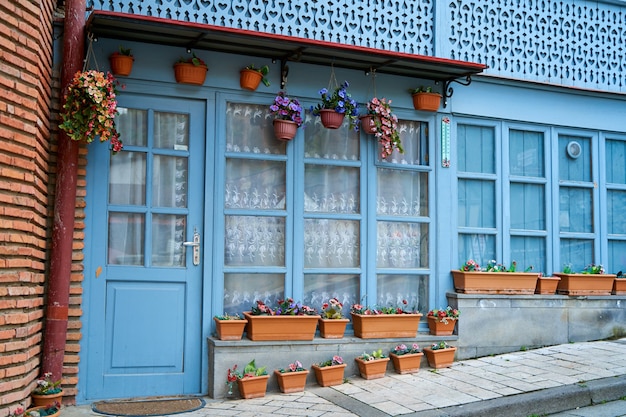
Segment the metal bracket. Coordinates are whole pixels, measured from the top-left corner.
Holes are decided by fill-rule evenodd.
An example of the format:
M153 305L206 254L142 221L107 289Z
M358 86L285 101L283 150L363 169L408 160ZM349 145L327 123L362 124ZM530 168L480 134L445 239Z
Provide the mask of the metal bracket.
M287 59L281 59L280 63L281 73L281 82L280 80L281 90L285 88L289 71L289 67L287 65Z
M471 75L467 75L464 81L460 81L459 79L453 79L445 80L444 82L442 94L444 99L443 104L443 108L447 108L447 99L452 97L454 90L450 85L453 81L464 86L468 86L472 83Z

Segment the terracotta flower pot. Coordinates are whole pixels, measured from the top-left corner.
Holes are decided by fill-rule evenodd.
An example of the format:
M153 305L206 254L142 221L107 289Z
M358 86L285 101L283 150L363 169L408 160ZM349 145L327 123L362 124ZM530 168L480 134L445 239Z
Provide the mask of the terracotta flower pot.
M280 140L287 141L292 140L295 136L297 132L297 123L289 120L275 119L274 118L273 123L274 133L276 138Z
M342 384L344 380L344 373L346 366L345 362L344 364L321 367L318 365L312 365L318 384L323 387L333 386Z
M256 341L265 340L313 340L316 332L319 315L313 315L291 316L287 315L279 316L265 316L261 315L257 316L250 314L250 312L244 312L243 315L247 320L246 331L248 339Z
M429 111L436 112L439 108L442 97L441 94L429 92L420 92L412 95L414 107L416 110Z
M361 125L361 129L364 133L372 135L376 133L377 131L376 127L375 120L377 116L369 114L361 116L360 117Z
M179 83L195 85L202 85L206 79L206 75L208 71L208 67L205 65L195 65L192 63L183 63L179 62L179 63L174 64L174 70L176 82Z
M626 295L626 278L616 278L614 281L613 285L612 294L617 295Z
M427 316L428 323L429 329L429 333L432 335L444 336L445 335L452 335L456 324L457 319L448 317L442 319L438 317L432 316Z
M122 55L117 53L109 56L110 65L112 74L119 76L126 76L130 75L134 61L134 57L127 55Z
M421 360L423 356L423 353L415 353L411 354L397 355L393 353L390 353L390 357L394 366L395 371L400 374L415 373L419 371L421 364Z
M216 324L216 329L217 335L220 340L239 340L242 338L243 332L248 321L244 319L245 320L220 320L214 316L214 320Z
M506 294L510 295L521 294L534 294L539 273L508 272L477 272L473 271L469 272L454 270L452 271L456 292L470 294Z
M329 109L320 109L320 115L321 121L324 127L331 129L338 129L343 123L345 117L345 113L339 113L333 110Z
M338 339L343 338L347 324L349 321L349 319L328 319L320 318L318 323L321 337L331 339Z
M557 293L571 296L586 295L610 295L613 288L613 283L617 276L613 274L576 274L554 273L552 274L561 278L557 287Z
M267 383L270 375L261 375L263 376L251 377L246 377L237 380L238 387L242 398L247 399L255 398L264 397L267 389Z
M419 324L422 314L394 314L364 315L351 313L355 336L363 339L376 338L385 338L416 337Z
M240 73L240 85L242 89L253 91L257 89L263 77L262 73L258 71L249 69L243 69Z
M286 393L300 392L304 391L306 383L306 379L309 372L308 370L292 372L281 372L278 370L273 371L277 377L278 382L281 392Z
M38 411L42 410L47 407L45 406L34 406L36 407L32 407L26 410L28 412ZM61 409L60 409L56 412L52 414L49 414L45 417L57 417L60 415L61 411Z
M454 357L457 347L450 347L450 348L434 350L430 348L424 348L423 352L426 356L430 367L437 369L442 368L453 366L452 365L454 361Z
M538 294L545 294L543 295L555 294L560 278L558 277L544 277L542 276L538 278L535 293Z
M387 364L391 358L387 358L383 358L367 361L360 358L355 358L361 377L368 380L381 378L385 376Z
M41 394L31 394L32 401L32 405L37 407L50 405L56 402L62 403L63 391L53 394L49 394L45 395Z

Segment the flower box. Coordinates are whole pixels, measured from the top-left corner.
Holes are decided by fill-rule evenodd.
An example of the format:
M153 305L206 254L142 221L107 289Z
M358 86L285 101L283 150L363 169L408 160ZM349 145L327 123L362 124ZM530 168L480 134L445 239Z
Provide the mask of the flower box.
M613 283L613 285L612 294L617 295L626 295L626 278L616 278Z
M35 407L43 407L47 406L56 402L62 403L63 391L52 394L31 394L32 404Z
M174 71L176 82L179 83L195 85L203 85L208 71L208 67L204 64L195 65L194 63L180 62L175 64L174 65Z
M453 366L454 358L457 347L451 347L443 349L433 349L428 347L423 349L424 354L425 354L428 361L430 367L437 369Z
M440 93L424 92L419 92L412 95L414 109L417 110L436 112L439 108L442 97Z
M361 377L368 380L373 379L383 378L385 376L387 364L390 359L389 357L371 360L365 360L359 357L360 358L355 358Z
M257 89L260 83L263 78L263 74L259 71L255 69L244 69L240 71L240 87L247 90L254 91Z
M316 332L319 315L278 315L274 316L264 315L253 315L248 312L244 312L243 315L247 320L246 331L248 339L255 341L305 340L313 340Z
M535 293L538 294L542 294L546 295L555 294L560 278L558 277L546 277L542 276L538 278Z
M308 370L299 371L291 372L281 372L278 370L273 371L277 377L280 390L284 393L303 392L306 384L306 379L309 372Z
M56 406L51 410L50 411L49 406L50 404L48 404L44 406L35 406L28 409L26 411L24 415L26 416L41 415L40 412L44 411L45 408L47 412L54 411L55 408L57 412L53 412L50 414L45 414L46 417L58 417L61 412L61 408L57 409Z
M248 321L244 319L240 320L221 320L215 317L214 316L214 320L216 324L216 329L217 335L220 340L240 340L242 337L244 329Z
M255 398L264 397L267 389L267 383L270 375L260 375L262 376L249 377L245 377L237 380L238 387L242 398L247 399Z
M452 335L456 324L457 319L449 317L441 318L433 316L427 316L428 323L429 329L429 333L432 335L444 336L445 335Z
M318 323L321 337L329 339L338 339L343 338L347 324L349 321L349 319L328 319L320 318Z
M327 366L322 367L318 365L312 365L318 384L323 387L333 386L342 384L344 380L344 375L346 364L343 364Z
M351 313L354 332L355 336L363 339L378 338L387 338L416 337L419 324L422 314L388 314L366 315Z
M127 55L123 55L118 53L114 53L109 56L111 71L114 75L119 76L129 76L132 70L133 65L134 61L134 57Z
M453 270L452 273L456 292L468 294L506 294L510 295L525 294L535 294L538 277L538 273L512 272L485 272Z
M400 374L405 374L418 372L421 365L421 360L423 356L423 353L417 353L398 355L390 352L390 357L394 366L395 371Z
M561 278L557 287L557 293L560 294L573 296L584 295L611 295L613 284L617 276L613 274L576 274L556 273L556 272L552 274Z

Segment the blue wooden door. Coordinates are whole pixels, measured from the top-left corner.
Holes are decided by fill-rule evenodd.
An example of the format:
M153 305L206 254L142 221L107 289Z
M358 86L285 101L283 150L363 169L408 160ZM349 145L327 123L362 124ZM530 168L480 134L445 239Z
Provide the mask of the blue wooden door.
M86 374L85 400L161 395L194 394L201 392L202 346L202 298L205 119L204 102L122 94L119 98L119 114L115 119L124 144L124 151L111 156L105 144L90 144L88 159L88 199L86 279L87 303L84 322L88 339L84 341L84 354L88 357L86 370L81 368L81 373Z

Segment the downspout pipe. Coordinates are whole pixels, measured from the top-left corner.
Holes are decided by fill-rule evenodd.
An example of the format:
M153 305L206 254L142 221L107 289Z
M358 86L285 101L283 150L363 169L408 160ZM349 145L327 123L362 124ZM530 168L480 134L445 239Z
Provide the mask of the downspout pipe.
M75 214L79 143L69 138L62 130L58 132L57 171L50 259L50 268L47 289L47 301L45 309L45 322L42 361L42 372L51 372L53 380L61 380L63 373L63 367L67 334L71 268ZM86 0L65 0L65 9L61 80L61 100L63 105L63 96L75 73L82 70L85 46Z

